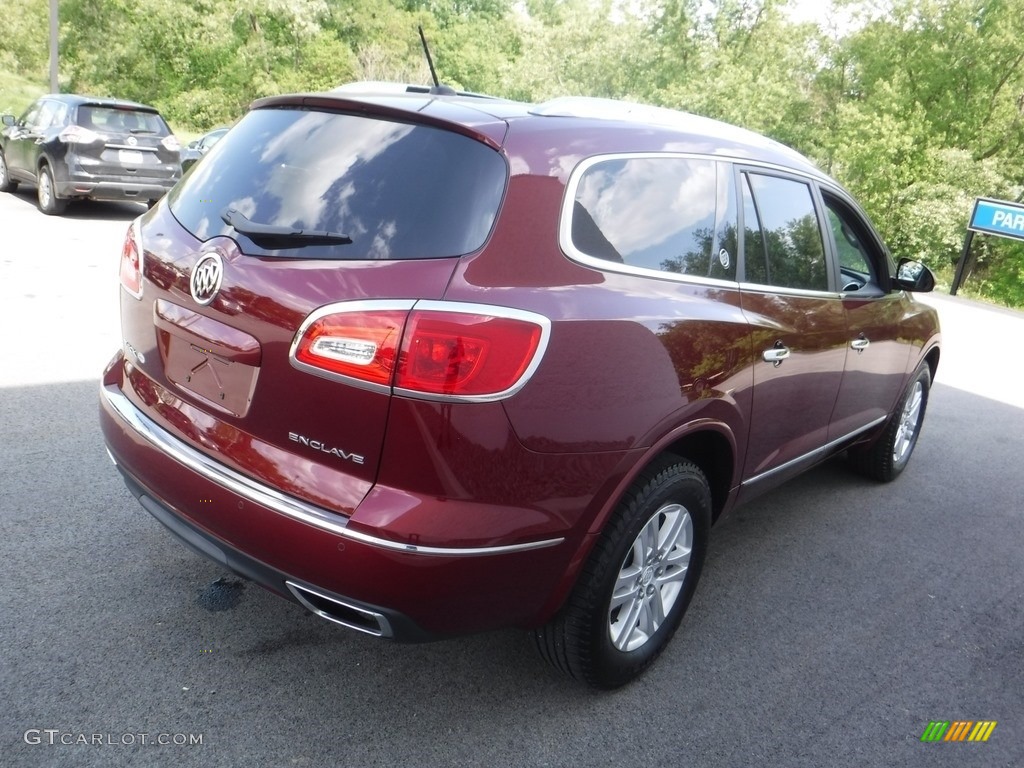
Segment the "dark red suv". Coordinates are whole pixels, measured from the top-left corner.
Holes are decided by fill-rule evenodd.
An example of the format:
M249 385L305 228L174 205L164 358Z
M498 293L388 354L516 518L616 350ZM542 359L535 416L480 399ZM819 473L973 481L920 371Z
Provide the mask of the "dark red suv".
M840 451L871 478L890 481L904 469L918 437L940 352L937 314L908 293L932 287L932 275L917 262L895 263L853 199L802 156L761 136L692 115L616 102L566 98L538 105L436 94L334 94L264 98L157 207L131 225L121 259L123 345L102 377L102 424L111 456L145 509L201 554L330 620L374 636L418 640L506 627L531 628L543 656L567 673L601 688L618 686L638 675L670 640L694 592L714 521L739 503Z

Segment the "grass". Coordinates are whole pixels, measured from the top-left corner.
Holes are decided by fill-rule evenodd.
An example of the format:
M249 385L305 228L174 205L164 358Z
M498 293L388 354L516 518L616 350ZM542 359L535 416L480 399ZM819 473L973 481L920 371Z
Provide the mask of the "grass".
M47 84L40 82L34 81L6 71L0 71L0 114L8 114L21 115L34 99L48 92Z

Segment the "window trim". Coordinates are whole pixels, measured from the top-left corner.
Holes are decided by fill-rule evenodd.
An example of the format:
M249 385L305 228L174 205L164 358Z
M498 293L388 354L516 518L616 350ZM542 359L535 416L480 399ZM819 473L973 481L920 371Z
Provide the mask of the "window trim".
M822 243L824 261L826 269L827 287L823 290L800 288L746 281L746 266L745 237L741 238L739 275L741 289L755 292L810 297L835 298L844 295L838 289L838 263L830 247L830 241L826 233L824 203L819 189L822 185L820 179L811 175L768 164L744 162L734 164L738 176L737 185L748 182L743 177L751 173L767 176L771 176L806 185L809 191ZM739 227L746 227L742 203L739 207ZM751 195L756 210L757 198L751 185Z
M668 159L709 161L718 164L731 164L733 159L698 153L637 151L631 152L605 153L589 156L581 161L572 169L564 190L558 225L559 245L563 253L572 261L603 271L664 280L671 282L695 284L736 289L738 281L688 274L676 273L619 263L586 254L577 249L572 239L572 218L576 195L580 182L588 170L599 163L620 160ZM716 167L716 181L718 171Z
M601 271L682 283L734 288L788 295L833 298L842 295L836 289L835 267L822 228L823 203L820 197L819 187L824 187L847 203L850 199L822 173L812 173L768 162L727 154L643 150L594 154L583 158L571 169L564 188L558 226L559 246L565 256L575 263ZM736 179L734 185L738 194L741 175L746 171L775 175L808 184L815 202L815 212L823 238L829 282L829 291L815 291L745 282L745 238L738 237L737 280L730 280L667 272L617 263L585 254L576 248L572 240L572 217L576 194L581 178L592 166L602 162L627 159L658 159L662 158L708 160L729 166ZM742 230L743 222L742 199L737 198L737 224ZM859 206L853 205L853 209L867 222ZM878 236L871 227L873 238Z

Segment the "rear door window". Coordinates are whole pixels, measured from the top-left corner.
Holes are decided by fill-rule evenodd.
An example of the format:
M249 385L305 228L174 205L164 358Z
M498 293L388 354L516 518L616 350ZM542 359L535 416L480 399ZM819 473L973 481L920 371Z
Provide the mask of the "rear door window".
M748 173L744 204L747 248L745 252L745 281L786 288L827 292L829 286L828 273L821 230L810 185L802 181L757 173Z
M627 157L596 160L584 167L574 188L569 237L572 250L583 257L643 270L734 281L736 272L736 198L732 174L727 167L711 159L664 156Z
M302 258L407 259L458 256L480 248L491 231L507 181L507 164L496 150L471 138L436 127L347 114L271 107L250 112L220 140L216 149L170 195L171 211L180 223L203 241L222 234L234 238L247 254ZM295 243L295 247L279 247L255 242L226 223L221 215L231 208L256 224L343 233L352 240L346 244Z

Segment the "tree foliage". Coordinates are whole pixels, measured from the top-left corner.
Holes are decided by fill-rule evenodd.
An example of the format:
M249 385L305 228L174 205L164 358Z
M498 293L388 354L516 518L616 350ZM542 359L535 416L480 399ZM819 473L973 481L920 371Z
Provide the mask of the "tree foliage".
M789 0L61 0L61 82L64 90L132 98L158 106L176 126L197 131L234 121L254 98L278 92L324 90L352 80L430 81L416 29L423 26L442 80L459 88L534 102L565 94L625 98L695 112L754 129L803 151L847 185L863 203L896 254L921 258L947 279L960 250L973 198L983 196L1020 200L1024 194L1024 0L832 0L855 19L853 24L821 26L793 21ZM46 82L48 0L5 0L7 30L0 40L0 71ZM1024 245L978 237L975 285L997 301L1024 306Z

